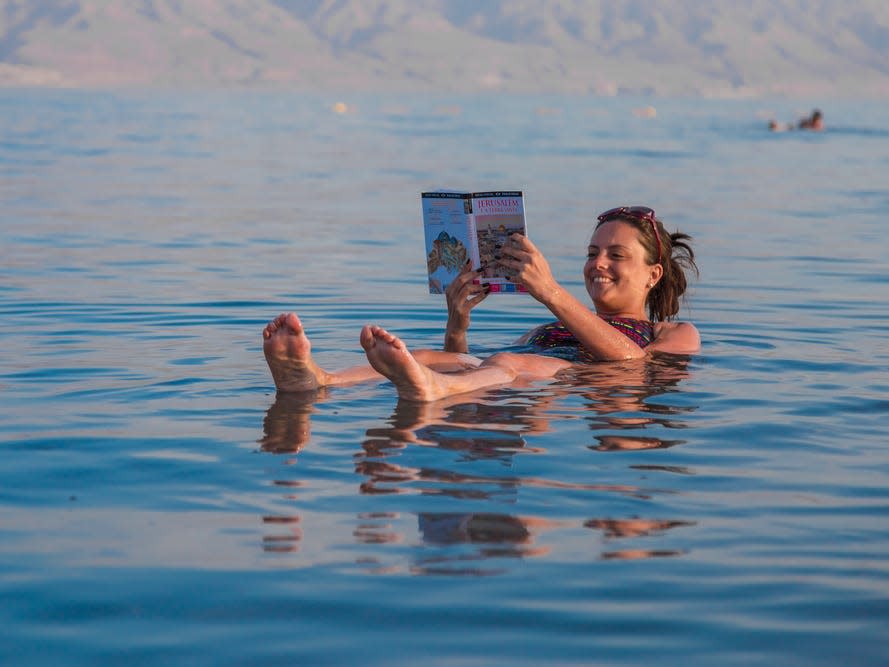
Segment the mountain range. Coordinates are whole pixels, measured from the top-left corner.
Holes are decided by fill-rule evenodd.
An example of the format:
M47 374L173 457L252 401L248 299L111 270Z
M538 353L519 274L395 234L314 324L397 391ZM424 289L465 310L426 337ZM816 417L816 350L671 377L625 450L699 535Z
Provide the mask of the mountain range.
M282 88L323 91L464 92L491 91L727 97L787 96L821 98L829 96L889 97L889 0L404 0L0 0L0 87L143 88Z

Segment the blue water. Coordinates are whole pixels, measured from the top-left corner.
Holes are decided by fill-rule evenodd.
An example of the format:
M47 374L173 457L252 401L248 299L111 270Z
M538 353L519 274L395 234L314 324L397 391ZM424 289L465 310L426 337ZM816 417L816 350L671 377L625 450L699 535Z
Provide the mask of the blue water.
M0 93L0 621L0 663L14 665L674 665L879 665L889 658L889 225L889 119L880 103L648 100L553 97L396 98L255 93L112 93L8 91ZM562 381L495 389L424 406L399 402L387 381L335 388L310 397L276 396L261 352L261 327L279 311L297 310L308 328L317 362L332 369L363 362L357 331L366 322L382 323L415 347L439 347L445 318L443 299L426 293L418 192L433 187L525 190L530 232L568 288L585 298L580 270L595 213L619 204L650 204L668 224L694 235L701 271L682 314L703 333L702 354L638 367L604 366ZM472 351L490 353L548 316L531 298L500 295L473 312ZM816 106L825 110L827 132L769 134L766 119L790 120Z

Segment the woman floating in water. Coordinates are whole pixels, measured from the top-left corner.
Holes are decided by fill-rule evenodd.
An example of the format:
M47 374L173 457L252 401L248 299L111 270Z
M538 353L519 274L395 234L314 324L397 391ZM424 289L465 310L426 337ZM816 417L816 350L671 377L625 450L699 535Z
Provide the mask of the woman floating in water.
M502 249L501 262L515 273L515 281L524 285L532 296L550 310L556 320L527 332L517 343L523 346L520 351L501 351L483 360L468 354L467 336L471 311L488 295L484 286L473 283L478 274L468 264L447 290L448 316L443 350L409 350L401 339L379 326L367 325L359 333L369 364L330 373L313 362L310 342L296 313L281 314L267 325L263 331L265 356L278 392L302 391L387 377L395 385L400 398L417 401L431 401L457 394L517 381L553 378L560 372L589 362L642 359L654 353L692 354L700 348L700 336L692 323L673 321L687 285L686 271L697 271L689 236L680 232L668 233L649 207L617 207L600 215L589 245L583 274L595 311L579 301L554 279L546 258L529 239L516 233Z

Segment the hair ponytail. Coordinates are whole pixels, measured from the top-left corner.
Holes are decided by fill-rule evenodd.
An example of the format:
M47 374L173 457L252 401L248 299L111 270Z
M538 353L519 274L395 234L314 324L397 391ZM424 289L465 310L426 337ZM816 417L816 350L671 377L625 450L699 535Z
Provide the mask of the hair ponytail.
M660 221L657 221L662 241L661 251L663 274L661 278L649 293L647 303L649 318L654 322L670 320L678 314L682 297L686 292L688 281L686 272L693 272L697 278L699 273L691 243L692 239L690 235L680 232L668 234Z

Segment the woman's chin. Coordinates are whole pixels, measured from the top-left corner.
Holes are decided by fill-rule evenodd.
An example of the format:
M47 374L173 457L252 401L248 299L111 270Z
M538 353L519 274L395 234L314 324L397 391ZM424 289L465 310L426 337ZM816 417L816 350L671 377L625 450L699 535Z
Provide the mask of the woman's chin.
M587 291L590 297L597 305L601 302L608 299L609 290L607 286L603 286L600 284L594 284L587 287Z

